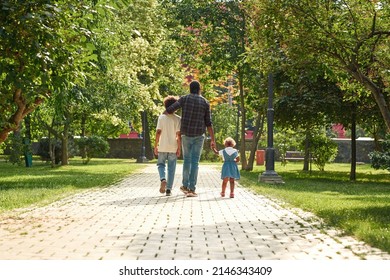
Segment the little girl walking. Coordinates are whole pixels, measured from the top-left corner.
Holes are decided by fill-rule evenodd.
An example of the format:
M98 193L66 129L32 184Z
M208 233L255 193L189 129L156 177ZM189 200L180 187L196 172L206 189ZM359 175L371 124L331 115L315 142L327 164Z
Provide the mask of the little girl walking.
M234 148L236 144L233 138L227 137L224 142L225 149L219 151L214 148L214 153L220 155L223 159L222 172L221 170L222 187L221 196L225 198L225 193L228 181L230 184L230 198L234 198L234 194L235 180L240 179L240 174L238 169L237 162L239 162L239 156L238 151Z

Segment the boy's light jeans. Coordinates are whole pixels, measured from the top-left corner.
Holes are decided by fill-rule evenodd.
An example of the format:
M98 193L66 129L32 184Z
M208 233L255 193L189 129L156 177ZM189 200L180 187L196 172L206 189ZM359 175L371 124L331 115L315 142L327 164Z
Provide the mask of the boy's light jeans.
M203 147L205 136L187 137L189 136L182 135L182 150L184 162L183 163L183 178L182 185L195 192L196 187L200 158Z
M166 188L170 190L172 189L173 184L175 175L177 158L176 153L160 152L158 154L158 159L157 163L159 175L161 180L165 179L167 182ZM166 167L166 162L167 164L167 170ZM166 169L167 171L167 177L166 174Z

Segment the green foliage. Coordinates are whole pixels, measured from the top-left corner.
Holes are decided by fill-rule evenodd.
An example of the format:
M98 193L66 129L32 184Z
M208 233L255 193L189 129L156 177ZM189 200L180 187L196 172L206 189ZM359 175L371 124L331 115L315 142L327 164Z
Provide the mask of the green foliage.
M88 28L95 12L92 7L93 3L89 1L57 1L53 3L45 0L29 1L19 1L5 0L0 3L0 20L2 24L0 28L0 69L2 69L0 77L0 90L2 97L0 104L0 133L8 134L8 132L17 129L22 119L46 99L51 97L53 90L69 87L76 83L81 85L94 67L92 62L96 60L95 47L92 42L94 33Z
M98 157L105 157L107 153L109 150L109 145L107 141L103 138L99 136L93 136L95 135L87 137L82 137L75 140L77 146L79 147L80 151L86 152L85 153L86 160L85 158L84 163L84 164L88 164L90 162L91 158Z
M38 116L50 126L51 120L66 122L71 130L77 135L83 130L87 135L94 131L93 122L104 120L103 126L110 127L109 131L101 134L107 136L117 136L130 119L135 127L139 126L139 111L145 109L157 112L154 101L161 99L160 91L165 95L177 92L180 87L182 78L181 72L180 53L176 51L175 42L169 39L170 32L164 27L165 15L157 0L117 1L108 0L66 1L51 2L46 0L28 1L5 0L0 3L0 67L0 91L2 95L0 102L0 143L13 130L17 128L24 116L33 111L44 102L46 107ZM113 120L97 116L101 113L113 116ZM45 116L47 110L59 116ZM115 118L121 120L118 126Z
M123 9L119 10L114 19L107 23L114 34L110 36L115 47L112 51L112 58L109 71L110 77L126 88L121 88L127 92L127 98L120 99L117 105L122 104L119 102L130 102L134 104L134 110L123 110L124 113L130 114L133 120L139 121L139 111L148 109L158 114L154 100L162 100L160 90L166 95L176 92L180 87L182 80L180 53L177 51L175 42L170 39L170 32L165 26L166 19L164 11L157 0L134 0ZM133 125L137 123L132 120Z
M224 103L218 105L213 107L212 116L216 142L222 145L225 138L230 137L235 138L238 130L237 125L237 108Z
M164 1L167 6L172 21L176 21L176 25L180 28L180 37L175 38L180 42L183 49L182 59L191 67L200 71L201 74L204 78L207 74L214 80L218 80L222 77L225 78L227 74L233 72L242 58L240 57L245 51L245 29L244 12L240 7L238 1L226 1L222 2L207 0L209 1L199 1L191 0L189 1Z
M202 161L218 162L219 161L219 157L212 151L207 147L204 147L203 151L202 149L201 160Z
M390 173L390 134L389 134L385 136L387 137L386 138L382 143L382 151L375 151L370 153L369 156L371 160L371 166L375 169L387 169Z
M174 37L181 48L181 58L192 71L191 75L193 75L203 83L204 87L204 93L208 98L213 95L218 94L215 85L225 81L230 74L235 81L233 86L238 93L238 84L241 83L245 89L245 106L249 106L252 102L258 104L259 78L259 70L253 70L258 62L251 61L247 59L247 53L251 46L251 39L248 32L247 10L243 9L242 1L219 1L207 0L203 1L191 0L186 1L163 1L164 5L168 11L169 19L176 28L176 32L179 36Z
M388 87L390 76L387 70L390 66L389 38L390 23L387 19L390 14L390 6L379 1L358 1L354 0L338 1L315 1L305 0L301 1L279 0L275 1L267 0L251 0L244 3L251 19L252 25L252 39L256 48L253 53L260 61L264 61L273 72L283 67L287 69L289 64L300 65L304 68L308 61L315 61L326 69L325 77L337 82L337 86L348 94L344 99L352 101L359 101L369 94L375 99L377 107L380 111L385 124L390 130L390 112L388 106Z
M4 150L6 149L6 144L7 143L4 142L0 143L0 154L4 154Z
M310 142L309 152L314 164L317 166L320 171L325 171L325 164L332 162L335 158L337 154L337 144L325 135L323 134L316 134L311 136L309 140Z
M324 72L317 63L313 63L310 65L306 65L304 69L294 67L290 66L276 77L279 81L278 87L279 97L275 104L275 119L278 124L284 127L301 128L306 128L325 124L331 122L336 119L342 108L345 110L345 106L343 107L342 93L335 83L324 78Z

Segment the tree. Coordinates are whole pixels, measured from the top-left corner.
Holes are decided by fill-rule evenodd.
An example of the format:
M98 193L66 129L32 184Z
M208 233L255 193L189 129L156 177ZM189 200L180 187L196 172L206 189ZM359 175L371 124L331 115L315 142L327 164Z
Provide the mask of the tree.
M176 95L178 91L182 91L182 85L183 73L181 67L180 56L180 52L177 51L176 44L171 38L171 33L166 26L167 22L165 12L157 0L135 0L119 11L114 21L110 22L111 29L115 31L115 37L112 43L116 46L112 53L113 59L110 68L110 77L118 82L124 89L127 88L127 100L123 100L127 103L133 103L126 111L121 110L120 117L128 116L128 119L133 125L146 132L147 146L151 147L151 139L149 133L150 127L155 125L150 125L148 121L151 118L146 118L146 127L141 128L142 124L141 118L142 112L146 112L146 116L152 115L156 116L163 111L163 97L169 95Z
M10 132L16 130L25 116L32 112L43 102L52 96L54 90L70 88L75 84L83 84L85 78L94 66L91 62L96 61L95 48L91 41L93 34L88 28L89 23L95 19L94 15L99 13L93 8L101 8L101 4L92 5L97 1L57 1L53 3L47 0L25 1L3 0L0 5L0 20L2 24L0 28L0 90L2 97L0 105L0 142L4 141Z
M388 87L390 76L387 70L390 66L390 21L386 20L390 17L390 6L388 1L358 1L354 0L334 1L300 1L280 0L276 1L264 0L254 0L245 2L248 11L255 23L253 27L254 35L258 48L265 53L276 45L290 59L303 61L314 58L318 61L328 66L331 71L327 73L337 78L340 88L347 91L354 88L359 94L365 90L369 92L376 102L388 131L390 126L389 93Z
M278 87L280 92L279 97L275 105L275 119L279 126L285 128L292 128L298 131L303 130L306 138L304 147L305 157L303 170L308 171L309 169L310 152L309 148L311 144L309 139L313 139L316 133L316 128L330 125L340 111L340 109L343 105L342 97L342 93L335 83L324 78L324 72L320 65L307 62L304 68L302 66L289 64L285 71L276 75L278 81Z
M61 165L68 165L69 154L68 149L69 140L75 135L74 130L75 129L73 124L78 114L80 107L78 104L82 104L84 100L78 88L76 87L69 91L63 90L59 92L55 91L52 97L43 104L41 106L37 111L35 115L39 121L42 129L47 130L49 134L54 135L56 139L61 141Z
M175 42L167 39L169 35L164 25L164 16L156 0L118 1L103 0L74 2L60 1L54 4L41 0L36 3L18 3L12 6L14 1L2 1L5 24L0 30L1 42L0 51L8 51L6 43L11 45L18 41L19 37L26 35L30 41L19 47L26 53L20 63L30 63L28 70L17 75L25 78L21 84L22 101L26 101L25 107L29 109L18 115L18 122L13 122L7 115L13 115L12 95L8 94L6 99L0 101L2 116L1 128L5 136L19 125L24 115L30 112L37 112L32 117L34 124L39 125L41 131L50 130L50 134L63 141L61 165L67 163L67 142L73 135L115 137L129 127L129 120L139 131L141 124L140 112L146 110L158 115L157 105L162 104L161 92L168 94L176 90L181 83L178 59L179 53L175 51ZM13 83L20 84L13 78L13 71L8 71L17 64L9 59L0 57L1 65L8 68L1 72L2 94L7 81L11 90ZM32 13L22 27L15 26L29 9ZM30 106L27 102L34 101L37 95L42 110L35 110L37 106ZM25 85L29 80L34 86ZM20 29L20 34L11 32ZM43 52L44 58L40 59L41 55L39 51ZM31 28L25 26L35 23Z

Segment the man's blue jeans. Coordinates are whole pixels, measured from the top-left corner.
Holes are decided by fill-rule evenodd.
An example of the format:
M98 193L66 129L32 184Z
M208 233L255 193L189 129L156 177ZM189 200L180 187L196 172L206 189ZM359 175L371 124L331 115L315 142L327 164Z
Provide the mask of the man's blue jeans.
M183 176L182 185L195 192L196 186L200 159L205 137L204 135L200 136L190 137L182 135L182 145L183 161L184 159L183 166Z
M167 182L166 188L170 190L172 189L173 184L175 175L177 158L176 153L160 152L159 151L158 156L157 164L159 175L161 180L165 179ZM166 167L166 162L167 164L167 170ZM166 169L167 171L167 177L166 174Z

